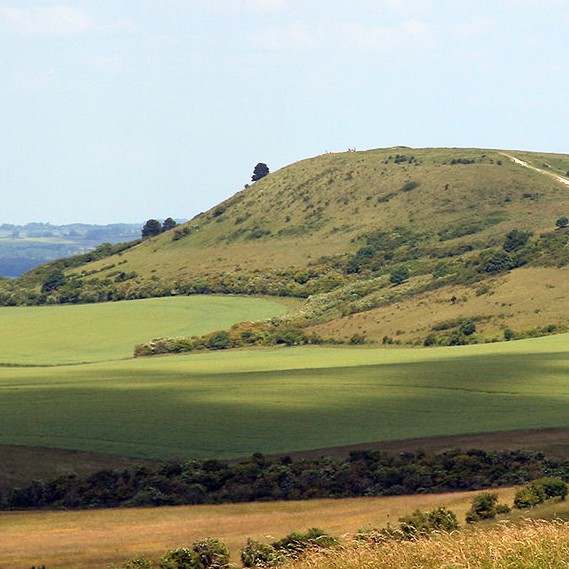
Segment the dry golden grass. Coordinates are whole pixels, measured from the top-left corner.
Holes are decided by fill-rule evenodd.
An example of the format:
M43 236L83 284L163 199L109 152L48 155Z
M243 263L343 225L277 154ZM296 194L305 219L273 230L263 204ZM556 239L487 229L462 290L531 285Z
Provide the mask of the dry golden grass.
M549 569L569 567L569 523L560 521L526 520L518 525L503 523L491 528L480 528L437 535L429 539L420 539L414 542L390 542L382 546L359 546L347 545L339 548L310 553L309 557L285 566L289 569L468 569Z
M352 534L362 527L385 525L389 522L396 523L399 517L417 509L428 510L444 505L452 509L464 520L473 492L449 494L311 501L136 509L121 509L71 512L0 513L0 567L8 569L28 569L32 565L45 563L49 569L100 569L141 554L154 558L169 550L209 536L219 538L229 545L234 561L239 559L239 550L249 537L263 541L273 541L293 531L302 531L315 525L337 536ZM514 489L500 489L501 501L512 502Z
M502 276L480 283L472 288L461 286L446 287L417 296L403 302L352 315L314 327L314 331L326 337L348 339L355 333L363 333L369 338L380 339L385 335L407 341L425 338L432 330L433 324L448 320L478 317L486 318L477 323L477 335L487 339L503 339L502 331L508 327L519 332L549 324L568 324L569 315L562 307L569 306L569 266L562 269L539 267L535 268L522 268ZM452 297L456 298L456 302L450 302Z

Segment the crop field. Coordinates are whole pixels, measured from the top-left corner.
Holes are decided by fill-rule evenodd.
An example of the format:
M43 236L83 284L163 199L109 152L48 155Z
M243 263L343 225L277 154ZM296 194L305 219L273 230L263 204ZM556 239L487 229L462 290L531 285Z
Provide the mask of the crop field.
M0 364L48 365L112 360L132 357L134 345L162 336L181 336L200 335L220 329L226 329L234 323L246 320L262 320L288 312L287 307L275 301L248 297L214 296L195 296L191 297L158 298L123 302L82 305L32 307L0 307L0 336L2 345Z
M418 508L425 511L444 505L456 512L462 524L474 492L460 492L449 494L432 494L392 497L235 504L212 506L193 506L63 512L17 512L0 514L0 566L12 569L28 569L33 565L45 564L49 568L100 569L141 554L150 557L158 557L168 550L189 545L194 541L208 537L217 537L225 542L230 549L233 561L238 562L240 549L249 537L268 542L278 539L293 531L303 531L310 527L320 527L338 537L354 533L360 528L396 523L399 517L410 513ZM511 504L514 492L512 488L497 489L501 500Z
M569 334L515 342L428 349L386 349L319 347L282 348L219 352L52 367L0 368L0 444L72 449L154 459L201 457L237 457L259 452L269 454L378 441L431 436L568 426L569 384Z

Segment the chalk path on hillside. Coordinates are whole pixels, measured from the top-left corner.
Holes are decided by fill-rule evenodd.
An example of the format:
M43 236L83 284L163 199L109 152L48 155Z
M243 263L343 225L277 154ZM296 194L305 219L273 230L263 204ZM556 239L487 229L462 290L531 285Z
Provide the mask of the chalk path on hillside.
M533 166L522 160L514 156L504 152L499 153L508 158L514 162L514 163L526 168L530 169L554 179L559 182L568 186L569 186L569 178L564 177Z

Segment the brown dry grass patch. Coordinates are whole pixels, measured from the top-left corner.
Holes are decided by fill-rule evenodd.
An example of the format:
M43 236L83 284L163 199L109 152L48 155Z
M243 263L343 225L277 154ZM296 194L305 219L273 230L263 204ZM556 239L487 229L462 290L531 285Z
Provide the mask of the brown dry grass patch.
M86 569L102 568L113 562L117 563L142 553L150 557L159 556L169 549L190 544L195 540L210 536L217 537L227 543L235 561L248 536L263 541L273 541L291 532L317 526L337 536L352 534L360 528L372 525L385 525L416 509L428 510L443 505L451 508L463 519L472 497L472 491L449 494L311 501L136 509L124 509L66 512L0 513L0 568L28 569L31 565L45 563L49 568ZM514 489L500 489L501 501L512 501Z
M503 330L508 327L519 332L550 324L568 324L569 313L561 307L569 307L569 268L538 267L534 268L521 268L499 277L476 284L472 288L461 286L446 287L416 296L399 303L344 317L310 329L325 337L332 337L347 340L354 334L363 334L370 339L380 341L384 335L404 341L423 340L432 330L432 326L439 322L461 319L483 317L477 324L477 335L484 339L503 339Z
M350 546L311 553L308 557L297 562L286 565L287 569L465 569L549 569L569 567L569 523L561 521L527 520L518 525L501 524L491 528L477 528L473 530L436 535L429 539L422 539L412 542L390 542L382 546Z

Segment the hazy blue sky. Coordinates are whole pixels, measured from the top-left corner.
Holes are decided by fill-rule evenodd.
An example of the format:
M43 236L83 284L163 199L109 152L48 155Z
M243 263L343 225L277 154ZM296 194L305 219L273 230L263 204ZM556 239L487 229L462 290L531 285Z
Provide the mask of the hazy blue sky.
M397 145L507 148L569 153L569 0L0 0L0 188L2 199L0 222L140 222L152 217L191 217L244 188L257 162L266 162L272 171L290 163L328 151L359 150Z

